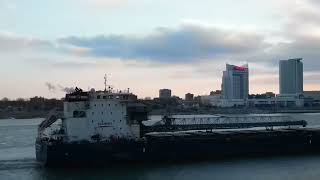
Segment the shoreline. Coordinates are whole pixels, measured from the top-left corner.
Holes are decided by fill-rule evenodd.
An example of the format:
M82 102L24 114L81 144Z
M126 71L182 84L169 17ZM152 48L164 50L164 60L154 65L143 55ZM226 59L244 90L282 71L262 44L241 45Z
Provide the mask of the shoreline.
M311 109L301 110L292 110L288 109L284 110L276 110L278 111L270 110L259 110L239 109L214 109L210 110L192 111L170 111L170 113L168 113L164 110L160 109L162 110L152 110L149 114L150 116L155 115L164 115L168 114L183 115L192 115L197 114L195 115L208 114L213 114L211 115L220 114L224 114L226 115L231 114L229 115L236 114L275 114L282 113L289 114L310 113L320 113L320 110L316 109L312 110ZM1 113L0 115L0 119L27 119L42 118L46 118L49 112L31 112L23 113L25 112L20 112L18 113L11 113L5 114Z

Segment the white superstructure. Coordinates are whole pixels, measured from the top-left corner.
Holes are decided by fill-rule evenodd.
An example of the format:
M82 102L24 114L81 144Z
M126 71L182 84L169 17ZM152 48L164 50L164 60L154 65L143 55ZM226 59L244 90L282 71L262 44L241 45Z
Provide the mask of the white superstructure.
M66 96L64 104L64 109L61 128L61 133L63 136L64 141L72 142L75 141L110 141L118 139L138 140L140 137L140 124L143 120L147 120L147 111L145 106L137 102L137 96L127 91L112 92L111 90L97 91L92 90L88 92L84 92L80 89L77 89L74 93L68 94Z

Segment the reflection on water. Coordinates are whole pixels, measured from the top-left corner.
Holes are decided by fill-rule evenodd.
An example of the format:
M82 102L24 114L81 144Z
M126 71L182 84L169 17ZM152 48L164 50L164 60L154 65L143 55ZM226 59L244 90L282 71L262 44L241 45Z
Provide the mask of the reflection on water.
M308 155L281 157L254 158L204 162L173 163L140 165L119 165L115 166L111 165L104 168L68 169L49 169L41 167L35 160L34 144L37 131L37 125L43 119L29 119L27 120L0 120L0 179L37 179L47 179L51 180L59 179L63 180L76 179L137 179L141 180L148 179L201 179L244 179L248 180L265 179L306 179L315 180L320 178L320 155ZM308 114L290 114L298 119L308 120L309 126L320 126L320 113Z

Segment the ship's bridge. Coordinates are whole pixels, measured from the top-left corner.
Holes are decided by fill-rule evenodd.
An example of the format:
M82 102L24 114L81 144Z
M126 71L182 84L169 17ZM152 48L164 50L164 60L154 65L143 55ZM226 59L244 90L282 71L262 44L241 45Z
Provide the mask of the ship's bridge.
M99 99L112 100L129 101L133 101L137 100L137 96L131 93L127 92L120 92L122 91L117 92L101 91L98 91L94 92L90 92L89 95L90 99Z

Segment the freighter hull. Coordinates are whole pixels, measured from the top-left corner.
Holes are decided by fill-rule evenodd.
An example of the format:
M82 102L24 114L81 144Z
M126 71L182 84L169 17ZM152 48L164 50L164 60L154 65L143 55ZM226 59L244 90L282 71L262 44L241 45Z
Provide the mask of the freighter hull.
M44 141L37 141L37 155L37 159L47 165L52 166L56 165L60 166L69 164L76 165L99 164L106 165L110 162L115 161L160 161L183 160L217 158L225 158L237 156L274 154L297 153L316 152L320 150L320 129L316 130L306 130L285 130L263 131L227 131L218 133L200 132L187 133L165 134L156 134L146 136L145 141L133 142L118 142L108 143L104 142L94 143L61 143L55 142L48 143Z
M102 143L104 142L96 143L90 143L86 142L76 143L61 143L53 142L37 141L36 146L41 148L37 148L36 155L38 161L43 164L49 166L77 165L100 164L105 164L110 161L133 160L138 160L137 156L142 149L140 143L138 142L128 144Z

